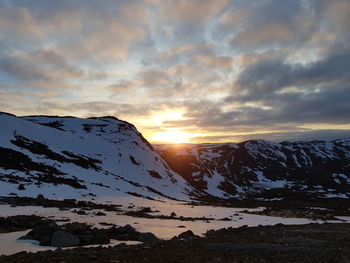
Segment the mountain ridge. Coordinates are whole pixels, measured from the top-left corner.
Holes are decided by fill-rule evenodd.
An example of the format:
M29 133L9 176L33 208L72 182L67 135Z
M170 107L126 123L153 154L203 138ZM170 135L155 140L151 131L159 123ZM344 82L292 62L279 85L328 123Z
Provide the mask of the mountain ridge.
M350 137L331 141L322 141L316 140L309 142L302 141L277 143L264 140L250 140L239 143L226 143L179 145L160 145L154 146L168 163L170 167L184 177L194 188L211 196L223 198L284 198L289 195L311 198L329 198L334 197L348 198L350 193Z
M133 125L113 117L84 118L47 116L30 116L18 117L14 115L1 113L0 118L0 142L1 156L7 156L0 161L0 171L1 175L0 188L2 193L15 193L21 195L34 195L43 191L48 194L53 194L57 197L68 195L78 196L113 195L134 195L152 198L164 198L187 199L191 188L183 179L169 168L159 155L137 130ZM22 190L16 189L20 183ZM20 160L19 164L16 159Z
M238 143L216 143L163 145L151 145L132 124L112 116L81 118L70 116L58 116L34 115L19 117L12 114L0 112L0 185L1 195L24 195L34 196L43 192L52 197L82 197L131 195L149 198L169 198L181 200L200 200L204 198L272 200L291 198L301 199L346 198L350 198L350 137L329 141L283 141L279 143L263 140L250 140Z

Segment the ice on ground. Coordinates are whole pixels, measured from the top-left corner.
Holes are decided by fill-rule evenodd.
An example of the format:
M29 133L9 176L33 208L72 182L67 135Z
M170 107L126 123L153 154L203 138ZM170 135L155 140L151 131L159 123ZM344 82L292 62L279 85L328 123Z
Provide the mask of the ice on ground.
M192 230L195 234L200 235L211 229L217 229L231 227L235 228L245 225L250 226L284 224L305 224L313 222L324 222L300 218L287 218L248 214L243 213L242 210L255 211L262 211L263 207L251 209L204 206L193 206L174 201L163 202L159 202L137 198L108 198L98 199L97 201L101 203L110 203L123 205L124 208L133 205L135 210L145 207L151 207L152 210L160 210L155 215L170 215L173 211L179 217L204 217L217 219L206 221L183 221L175 219L161 220L163 219L152 219L133 217L117 214L117 212L110 212L104 211L107 216L96 216L94 215L98 210L87 211L88 215L79 215L70 211L61 211L57 208L46 208L37 206L17 207L12 207L8 205L0 205L0 216L23 215L35 214L39 216L49 217L55 219L69 218L73 222L79 222L91 224L99 228L106 227L98 223L104 222L121 226L129 224L136 228L139 232L152 232L158 237L164 239L169 239L176 235L188 230ZM33 252L48 249L48 247L42 247L32 242L17 242L16 239L26 233L26 231L12 233L0 234L0 254L4 254L8 255L22 251L29 251ZM233 219L230 221L222 221L218 220L226 217ZM341 219L350 222L350 217L341 217ZM58 222L60 225L64 222Z

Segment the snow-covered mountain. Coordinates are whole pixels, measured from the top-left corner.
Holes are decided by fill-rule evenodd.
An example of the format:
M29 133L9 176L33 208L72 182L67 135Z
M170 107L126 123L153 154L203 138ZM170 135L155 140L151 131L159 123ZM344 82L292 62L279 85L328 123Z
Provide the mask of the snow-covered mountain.
M0 113L0 196L15 194L22 196L35 196L40 193L46 196L59 198L93 196L113 196L134 195L154 198L167 197L186 200L192 189L184 179L176 173L172 171L160 156L135 128L132 124L117 119L113 117L87 118L40 116L19 117L5 113Z
M131 124L113 117L103 117L82 119L73 117L35 116L18 117L7 113L0 113L0 196L16 194L20 196L35 196L43 193L46 197L67 198L72 197L97 196L101 197L133 195L154 198L168 197L188 201L191 197L240 198L274 199L279 198L328 198L335 197L350 198L350 138L332 141L290 142L275 143L261 140L253 140L240 143L167 145L155 145L156 151Z
M350 138L332 141L290 142L275 143L262 140L252 140L236 144L232 143L220 144L156 145L155 147L171 168L177 172L199 192L205 195L223 198L238 198L251 197L261 199L292 198L346 198L350 197Z

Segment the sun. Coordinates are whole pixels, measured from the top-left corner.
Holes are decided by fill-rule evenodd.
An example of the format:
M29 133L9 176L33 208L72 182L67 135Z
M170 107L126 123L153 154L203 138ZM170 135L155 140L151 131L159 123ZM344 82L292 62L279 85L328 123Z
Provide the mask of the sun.
M161 143L189 143L192 138L197 137L197 134L188 133L188 132L177 130L167 130L169 131L164 131L154 132L150 140L154 142Z
M195 133L187 131L185 127L175 127L176 121L186 120L185 114L185 110L181 108L173 108L155 112L146 120L140 120L140 124L141 123L153 128L151 128L146 132L144 134L147 139L153 143L168 143L174 144L187 143L191 143L193 138L203 136L203 134Z

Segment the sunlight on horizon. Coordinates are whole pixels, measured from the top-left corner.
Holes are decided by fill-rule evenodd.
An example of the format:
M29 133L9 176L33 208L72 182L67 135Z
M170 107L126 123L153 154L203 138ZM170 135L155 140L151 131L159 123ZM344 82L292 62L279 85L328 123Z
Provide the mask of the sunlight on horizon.
M186 120L186 118L182 115L186 112L180 108L174 109L166 109L166 110L154 113L147 122L159 127L160 131L155 131L151 133L147 136L151 142L158 143L190 143L192 138L196 137L202 134L197 134L184 131L179 128L167 128L167 126L175 125L170 123L166 124L166 122Z
M157 143L175 143L173 144L180 143L191 143L192 138L200 136L200 134L195 134L179 130L166 130L168 131L164 131L154 132L151 136L150 141Z

